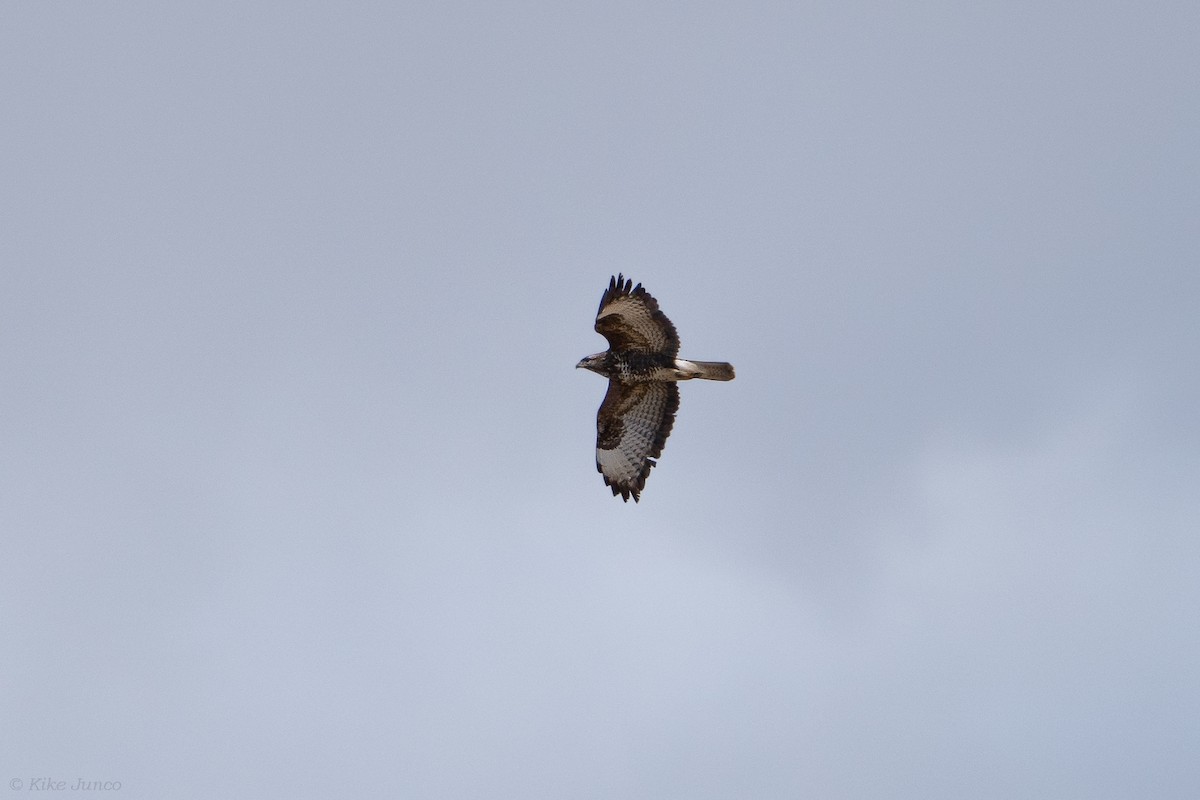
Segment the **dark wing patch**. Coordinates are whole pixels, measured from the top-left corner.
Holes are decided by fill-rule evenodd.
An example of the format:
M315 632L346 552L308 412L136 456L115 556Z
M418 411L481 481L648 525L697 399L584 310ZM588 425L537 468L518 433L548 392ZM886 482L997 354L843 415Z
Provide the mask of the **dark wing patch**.
M627 502L631 495L637 502L646 479L660 454L671 431L679 403L678 386L673 382L649 382L627 383L610 380L608 390L597 415L597 468L615 496L619 494Z
M636 351L662 353L674 357L679 353L679 339L673 324L659 309L657 301L643 289L640 283L633 287L632 281L620 275L610 279L610 285L601 300L594 329L605 337L613 351Z

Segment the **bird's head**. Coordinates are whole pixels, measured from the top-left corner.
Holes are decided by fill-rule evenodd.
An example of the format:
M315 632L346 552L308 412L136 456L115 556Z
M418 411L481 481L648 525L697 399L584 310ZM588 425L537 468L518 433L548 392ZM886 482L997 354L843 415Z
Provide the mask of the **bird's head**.
M584 357L575 367L588 369L602 375L607 375L608 371L607 366L607 352L603 352Z

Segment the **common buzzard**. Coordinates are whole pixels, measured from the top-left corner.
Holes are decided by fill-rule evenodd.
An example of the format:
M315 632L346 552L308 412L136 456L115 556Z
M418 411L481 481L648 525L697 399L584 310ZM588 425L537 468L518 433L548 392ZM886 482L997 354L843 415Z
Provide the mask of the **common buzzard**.
M594 328L608 340L609 350L582 359L577 365L609 378L608 389L597 416L596 464L607 485L626 502L631 496L636 502L672 428L679 401L677 382L695 378L723 381L734 379L733 365L723 362L688 361L677 357L680 342L674 326L659 309L657 301L638 285L620 275L612 278L601 300Z

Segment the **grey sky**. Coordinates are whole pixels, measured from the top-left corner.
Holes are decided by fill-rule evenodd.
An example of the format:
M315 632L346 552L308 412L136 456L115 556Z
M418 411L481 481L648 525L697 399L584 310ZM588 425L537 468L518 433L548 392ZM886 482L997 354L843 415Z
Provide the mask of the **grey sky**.
M1180 3L197 4L12 2L0 34L0 542L0 777L27 792L33 779L120 781L119 797L1072 798L1195 798L1200 792L1200 377L1200 5ZM637 507L612 498L593 467L594 418L605 384L572 365L604 344L590 327L601 292L617 270L645 284L679 328L685 356L734 362L735 383L684 385L677 425Z

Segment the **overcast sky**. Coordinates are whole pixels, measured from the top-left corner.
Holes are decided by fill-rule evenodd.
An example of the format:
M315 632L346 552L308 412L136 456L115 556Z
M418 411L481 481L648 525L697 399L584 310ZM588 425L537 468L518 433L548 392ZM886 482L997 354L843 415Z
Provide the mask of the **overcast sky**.
M283 3L9 2L0 35L0 775L15 798L48 780L117 782L121 800L165 797L1164 799L1200 797L1200 4L1182 2L609 3ZM685 357L734 362L737 381L685 384L675 429L638 505L613 498L594 468L595 415L605 382L573 364L605 343L591 328L599 296L618 270L643 283L678 327Z

